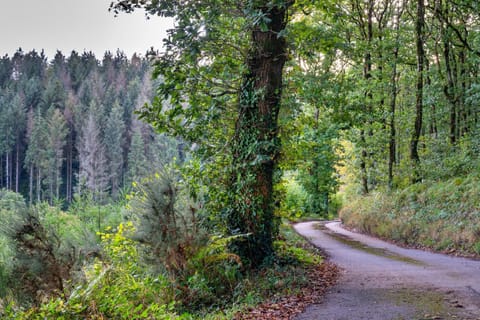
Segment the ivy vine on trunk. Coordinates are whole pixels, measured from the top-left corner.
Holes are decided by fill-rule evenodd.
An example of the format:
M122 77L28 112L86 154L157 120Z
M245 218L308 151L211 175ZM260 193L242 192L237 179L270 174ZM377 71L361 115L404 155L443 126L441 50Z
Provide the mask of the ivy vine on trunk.
M213 163L213 180L208 181L210 203L217 202L216 210L223 213L225 230L231 235L245 235L232 243L232 249L243 258L246 263L254 267L260 264L272 253L273 221L273 178L280 147L278 135L278 117L282 93L282 75L287 56L287 42L285 37L289 11L295 1L289 0L221 1L217 0L187 1L158 1L148 0L141 2L130 0L117 0L112 3L111 9L116 12L123 11L130 12L138 8L145 9L148 14L174 18L176 24L166 42L165 52L156 59L156 76L164 81L158 86L156 99L142 110L141 117L151 123L159 130L178 136L198 147L203 155L202 164ZM224 190L218 191L217 185L223 185Z
M233 164L231 187L234 192L231 200L228 215L228 225L233 233L238 232L248 235L246 241L237 241L234 245L237 253L246 258L254 265L261 263L263 259L272 253L272 234L274 227L273 202L273 184L275 167L280 148L280 144L278 136L278 117L282 92L282 75L287 56L286 39L278 35L286 28L288 4L280 6L270 8L266 6L258 8L268 23L266 26L258 25L254 26L251 32L251 49L246 63L247 71L244 76L241 90L234 138L232 146Z

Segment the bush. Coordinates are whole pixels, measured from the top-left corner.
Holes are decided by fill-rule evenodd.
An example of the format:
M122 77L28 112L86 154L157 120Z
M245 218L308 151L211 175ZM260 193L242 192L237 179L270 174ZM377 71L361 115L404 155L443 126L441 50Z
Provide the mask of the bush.
M283 178L282 181L275 186L276 190L276 196L279 200L279 215L286 218L293 219L299 218L307 214L308 200L309 196L302 186L298 183L292 175L287 175L289 176Z
M13 231L12 229L20 220L19 212L26 210L26 205L22 195L5 189L0 189L0 298L6 296L9 283L14 266L13 262L14 256L13 248L14 244L13 240L10 236Z
M154 276L147 271L146 267L139 264L139 258L136 243L127 237L133 233L133 227L132 223L120 224L115 232L108 232L99 234L102 242L103 254L101 259L97 258L93 264L84 267L85 281L77 286L66 299L58 298L52 298L42 305L30 309L24 312L16 312L10 311L10 317L14 319L178 319L173 311L174 305L172 297L172 290L167 279L159 275ZM7 313L4 317L9 318Z
M157 175L145 179L140 183L134 185L136 191L130 196L129 209L137 230L132 238L143 245L143 255L151 265L162 266L168 272L172 280L183 276L186 270L189 259L195 255L201 246L205 244L207 238L205 233L201 228L196 212L196 206L191 203L186 195L175 185L174 178L165 174Z
M18 280L12 285L20 292L38 302L47 296L65 294L68 290L67 280L70 279L71 273L76 262L77 252L77 248L66 243L50 228L46 227L42 222L35 208L19 212L21 220L13 226L9 236L14 244L14 248L15 262L12 273L16 275L12 281Z
M79 220L57 208L51 207L45 203L39 204L33 207L27 208L21 196L11 193L3 192L0 202L4 209L0 209L0 241L3 245L0 254L0 281L2 285L2 296L6 295L6 288L9 288L12 294L21 298L24 303L38 303L48 297L68 294L70 287L69 281L78 269L82 258L88 253L84 250L88 245L93 248L94 237L85 232Z

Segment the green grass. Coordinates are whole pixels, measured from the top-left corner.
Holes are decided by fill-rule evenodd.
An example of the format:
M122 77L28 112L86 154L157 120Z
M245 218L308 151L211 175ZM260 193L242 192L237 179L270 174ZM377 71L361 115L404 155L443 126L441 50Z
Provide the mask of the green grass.
M367 196L358 196L341 209L340 216L345 224L360 231L396 241L408 245L428 248L440 251L449 251L467 255L480 255L480 178L476 173L463 177L457 177L444 181L429 182L413 185L402 190L390 193L384 192L375 192Z

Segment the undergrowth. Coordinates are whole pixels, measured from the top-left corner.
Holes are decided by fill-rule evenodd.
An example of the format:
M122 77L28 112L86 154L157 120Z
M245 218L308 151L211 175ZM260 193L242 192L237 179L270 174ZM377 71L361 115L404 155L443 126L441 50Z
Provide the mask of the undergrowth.
M345 224L360 231L396 241L407 245L428 248L439 251L452 252L467 255L480 255L480 178L478 173L460 177L451 178L443 181L434 181L415 184L404 189L389 193L385 192L374 192L367 196L358 196L350 201L343 208L340 213L340 217Z
M295 233L288 224L280 225L278 238L274 242L274 253L259 266L253 269L245 265L238 255L230 251L232 241L244 241L245 235L225 236L204 224L204 213L189 196L187 189L167 172L143 179L128 197L123 223L105 228L93 235L96 244L92 248L82 235L91 233L95 228L80 228L82 219L73 219L83 215L70 215L46 204L31 212L25 208L26 216L13 225L19 211L5 206L0 217L7 217L9 222L4 224L17 227L4 230L1 240L15 250L28 256L21 268L18 263L0 268L0 282L9 283L17 278L23 294L31 296L30 300L18 299L16 287L0 292L0 318L21 320L30 319L231 319L247 308L265 301L274 301L286 296L297 295L311 282L312 272L322 261L320 255L302 238ZM20 255L4 249L0 253L0 262ZM72 254L62 248L75 249ZM7 199L15 199L9 193ZM81 206L75 209L83 212ZM24 279L29 280L26 287Z
M225 243L215 238L201 251L189 261L189 268L194 271L184 278L172 281L169 274L152 274L139 257L140 252L133 240L127 236L135 231L132 223L124 223L117 228L100 234L105 257L85 266L85 280L74 288L68 296L50 299L35 307L24 309L17 305L4 301L4 309L0 313L3 319L201 319L231 319L239 312L267 300L273 301L287 295L299 294L308 282L308 268L323 262L321 256L302 238L295 233L288 224L281 225L280 238L275 242L275 254L269 264L254 271L242 270L242 266L233 256L223 253Z

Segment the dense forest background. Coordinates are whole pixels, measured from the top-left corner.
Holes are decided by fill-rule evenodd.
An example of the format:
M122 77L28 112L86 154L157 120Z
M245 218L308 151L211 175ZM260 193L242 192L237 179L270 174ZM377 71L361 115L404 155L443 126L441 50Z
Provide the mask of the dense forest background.
M146 58L135 55L129 59L120 51L114 54L107 52L99 59L90 52L78 53L74 51L66 57L59 51L51 62L42 54L35 51L24 52L20 49L12 57L4 56L0 61L0 187L21 193L31 203L47 201L51 204L61 201L71 203L75 195L92 197L99 203L118 198L121 193L129 188L134 180L144 177L177 153L175 141L155 133L150 126L138 120L134 112L152 99L155 83L152 79L150 61Z

